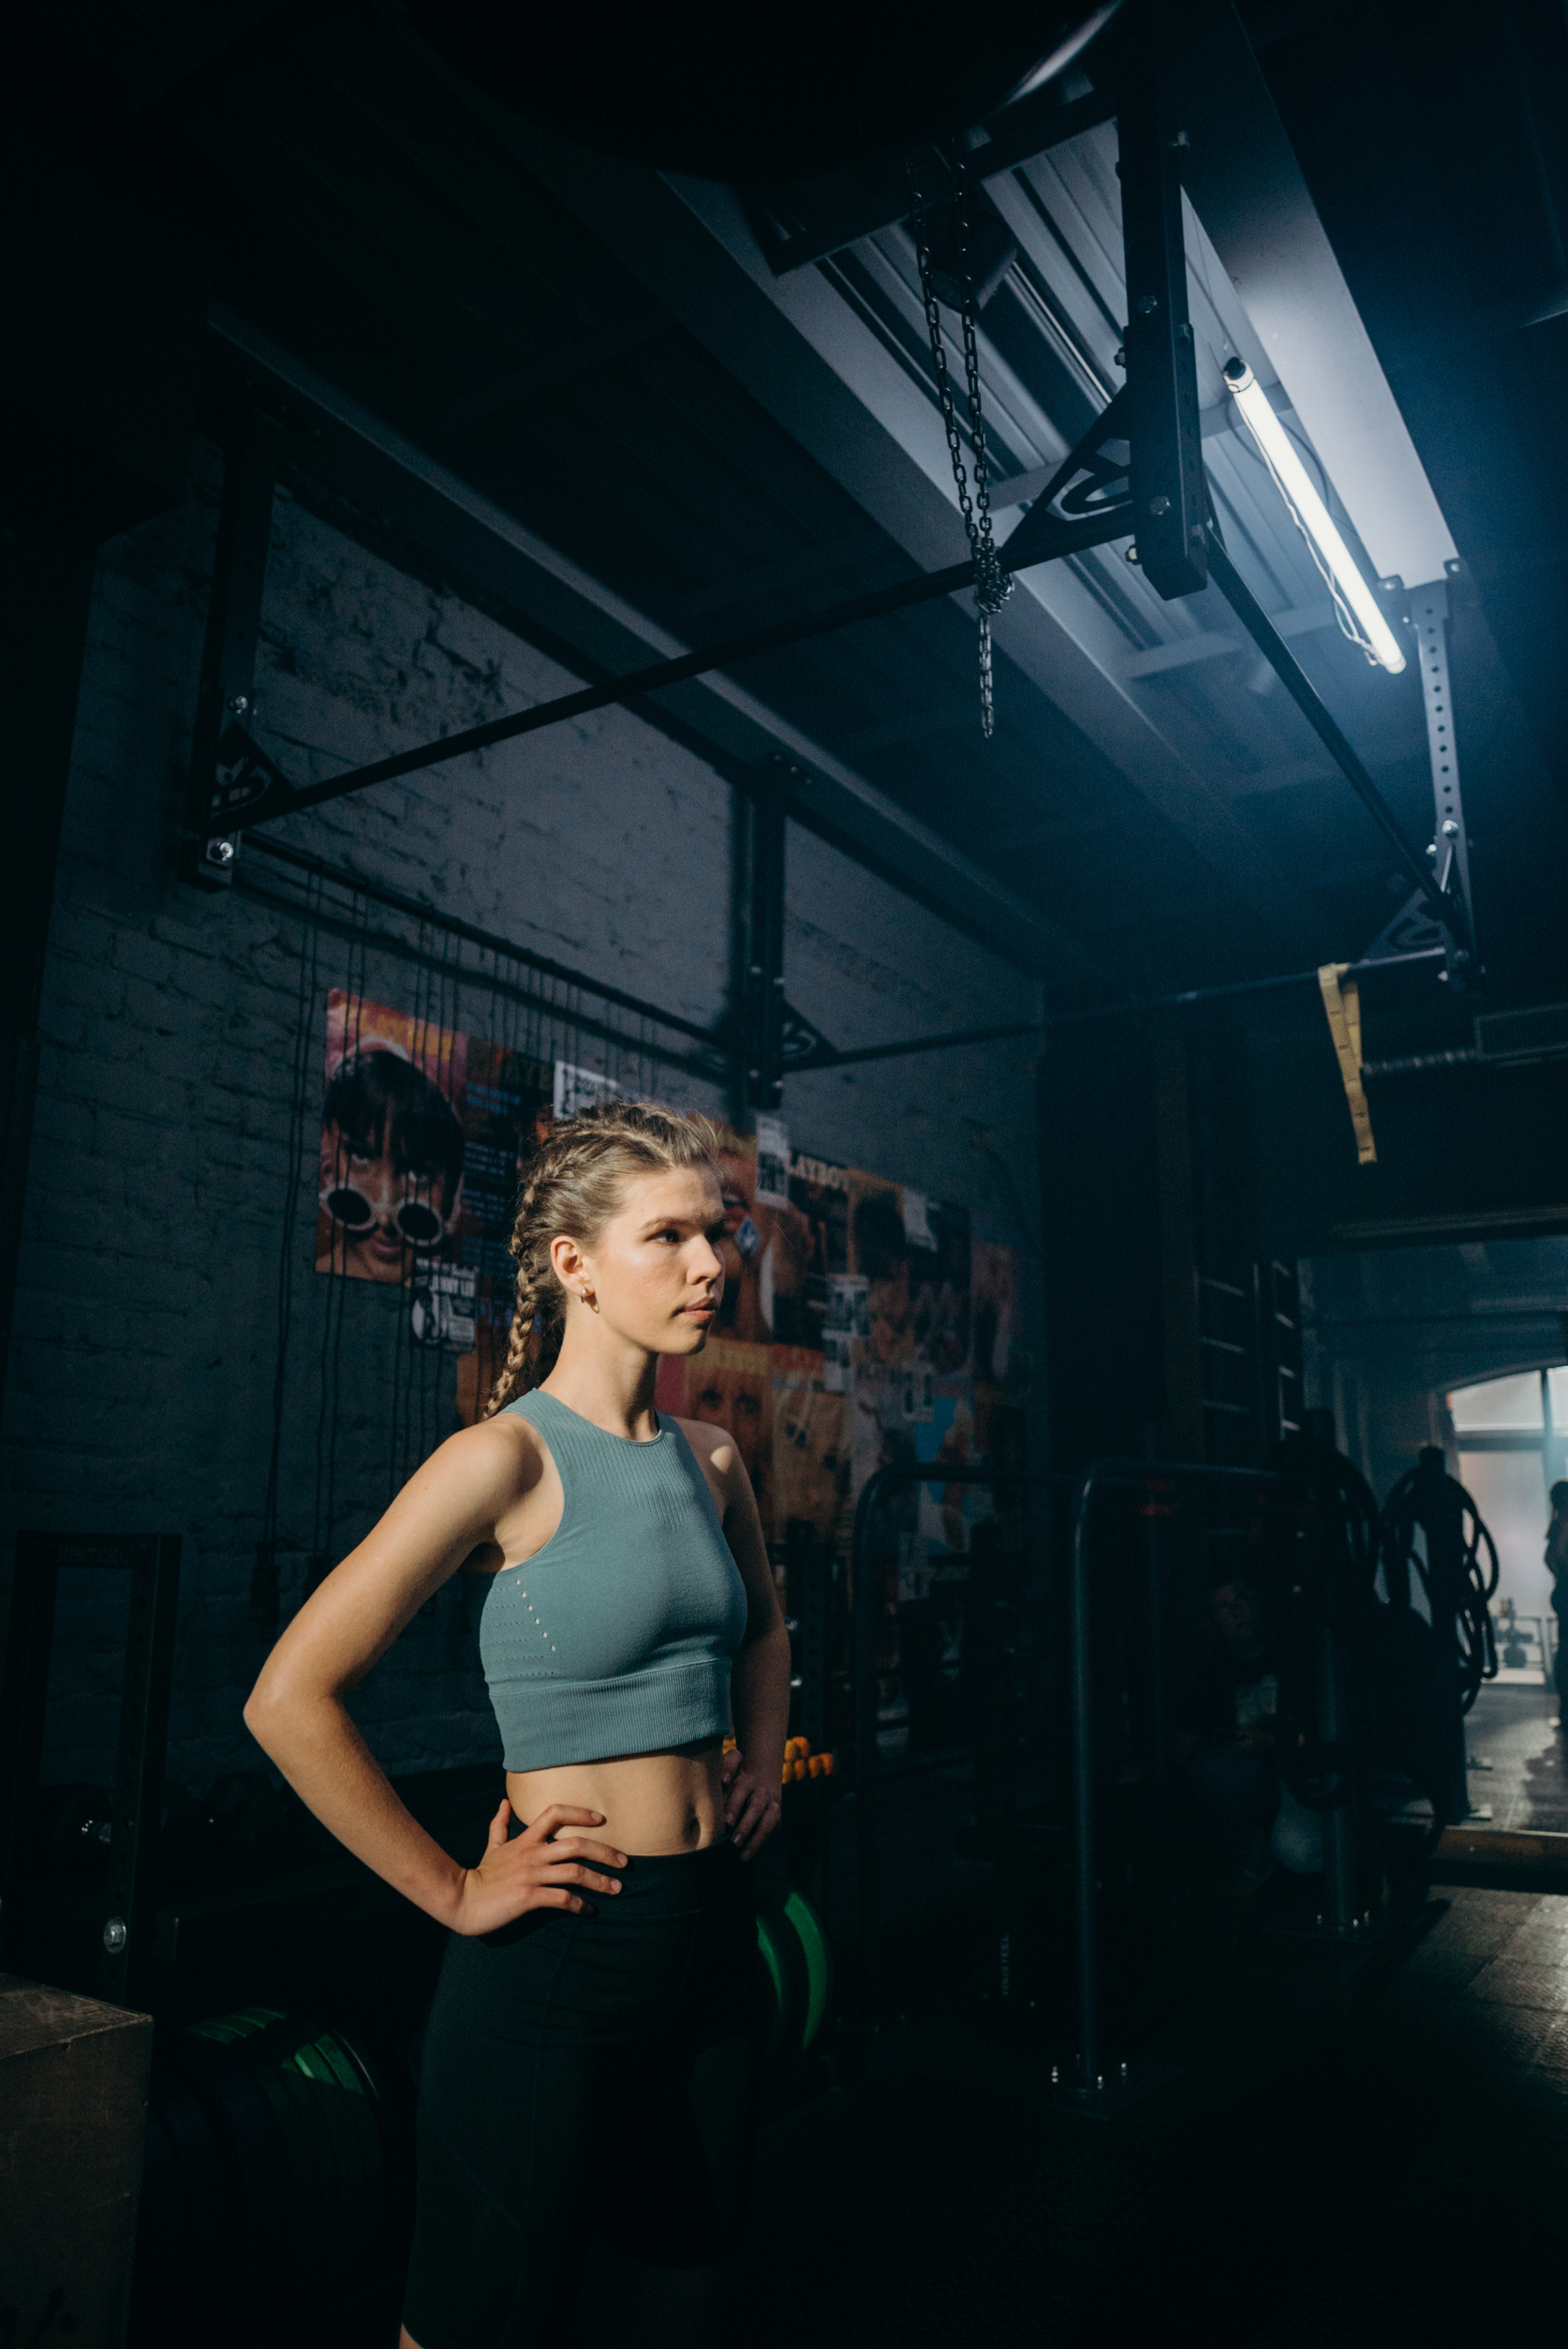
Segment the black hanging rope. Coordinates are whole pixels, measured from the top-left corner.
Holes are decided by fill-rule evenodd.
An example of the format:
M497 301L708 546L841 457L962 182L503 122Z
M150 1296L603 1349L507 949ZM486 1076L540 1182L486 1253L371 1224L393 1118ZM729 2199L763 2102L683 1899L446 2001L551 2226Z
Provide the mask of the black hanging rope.
M283 1427L288 1390L288 1363L293 1316L296 1231L308 1135L309 1059L318 988L319 929L308 920L301 936L287 1144L287 1163L276 1287L276 1336L268 1472L251 1596L251 1619L259 1630L275 1629L279 1606L279 1504ZM306 896L319 895L319 884L312 879Z
M1383 1525L1390 1599L1398 1603L1413 1577L1425 1596L1434 1630L1440 1629L1440 1613L1451 1608L1457 1643L1460 1709L1468 1715L1484 1682L1497 1676L1498 1656L1489 1603L1498 1586L1499 1562L1495 1543L1469 1491L1434 1463L1424 1463L1406 1474L1394 1488L1383 1509ZM1446 1539L1455 1551L1445 1589L1436 1572L1438 1546Z

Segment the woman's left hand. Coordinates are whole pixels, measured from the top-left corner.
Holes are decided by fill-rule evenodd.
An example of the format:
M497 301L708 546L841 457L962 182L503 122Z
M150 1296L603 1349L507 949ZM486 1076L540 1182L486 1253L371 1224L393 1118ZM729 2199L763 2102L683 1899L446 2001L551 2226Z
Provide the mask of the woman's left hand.
M770 1779L749 1766L739 1748L732 1748L723 1755L722 1775L725 1796L725 1818L732 1840L743 1859L753 1858L778 1824L781 1811L781 1776L777 1764Z

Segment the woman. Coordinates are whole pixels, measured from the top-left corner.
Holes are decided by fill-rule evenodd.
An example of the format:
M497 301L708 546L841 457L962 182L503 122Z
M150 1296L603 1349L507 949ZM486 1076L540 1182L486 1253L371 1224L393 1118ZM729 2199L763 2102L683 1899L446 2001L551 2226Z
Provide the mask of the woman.
M290 1783L348 1849L452 1930L426 2036L422 2072L418 2208L402 2349L490 2349L561 2339L589 2239L604 2235L637 2298L621 2329L640 2342L699 2340L744 2215L753 2108L754 1913L746 1866L777 1822L790 1656L748 1477L725 1429L658 1416L653 1399L658 1356L701 1352L722 1288L717 1136L705 1121L616 1100L562 1122L528 1165L510 1245L520 1268L510 1347L485 1420L445 1443L288 1627L260 1674L245 1719ZM477 1866L451 1859L410 1817L364 1747L343 1701L433 1592L460 1567L486 1576L480 1647L504 1741L508 1788ZM738 1747L720 1758L732 1717Z

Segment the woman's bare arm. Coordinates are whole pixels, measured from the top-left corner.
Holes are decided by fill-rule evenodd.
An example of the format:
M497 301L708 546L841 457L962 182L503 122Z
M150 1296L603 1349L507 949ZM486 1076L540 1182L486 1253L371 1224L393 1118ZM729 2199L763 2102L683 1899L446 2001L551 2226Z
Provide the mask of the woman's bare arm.
M424 1603L477 1548L495 1541L497 1524L515 1516L542 1474L540 1449L516 1420L503 1429L491 1422L451 1437L412 1479L365 1540L338 1566L291 1622L271 1653L244 1712L248 1728L309 1808L349 1851L428 1913L461 1933L485 1933L536 1906L582 1908L575 1885L614 1893L614 1881L592 1874L586 1861L620 1866L625 1856L577 1837L551 1840L557 1826L602 1824L599 1813L555 1806L518 1838L507 1840L508 1806L500 1806L482 1861L469 1868L449 1856L408 1813L367 1747L344 1702Z
M707 1422L682 1422L689 1440L699 1445L721 1494L720 1513L724 1533L745 1583L748 1604L747 1628L732 1667L731 1698L737 1750L726 1757L726 1822L743 1857L752 1858L779 1822L783 1756L790 1705L790 1647L752 1487L734 1439Z

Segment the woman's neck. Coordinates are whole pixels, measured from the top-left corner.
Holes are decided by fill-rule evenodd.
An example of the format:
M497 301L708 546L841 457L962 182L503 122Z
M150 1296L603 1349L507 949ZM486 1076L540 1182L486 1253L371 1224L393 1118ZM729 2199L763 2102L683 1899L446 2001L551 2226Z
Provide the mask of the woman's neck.
M635 1440L647 1440L658 1433L654 1399L658 1357L603 1331L575 1329L569 1324L555 1365L542 1383L542 1390L605 1432Z

